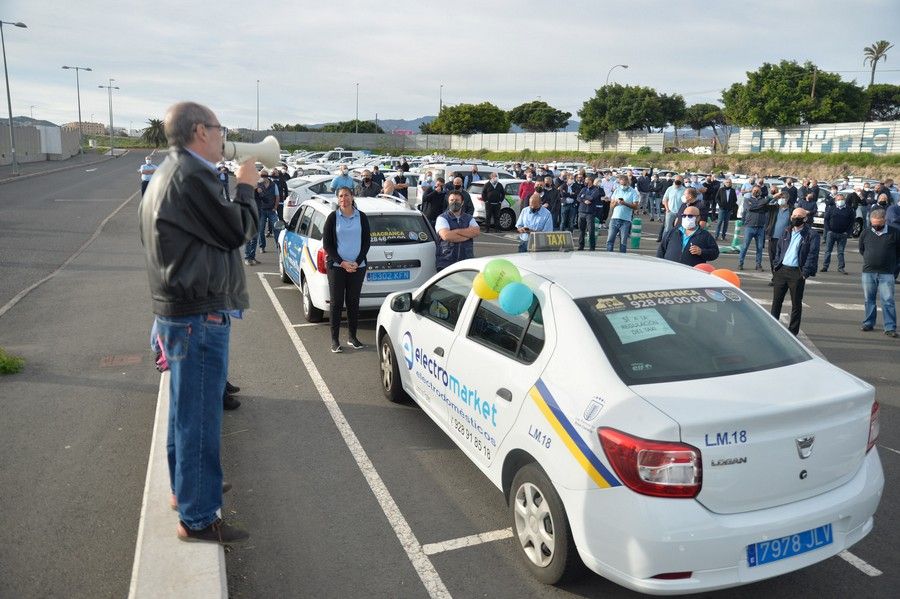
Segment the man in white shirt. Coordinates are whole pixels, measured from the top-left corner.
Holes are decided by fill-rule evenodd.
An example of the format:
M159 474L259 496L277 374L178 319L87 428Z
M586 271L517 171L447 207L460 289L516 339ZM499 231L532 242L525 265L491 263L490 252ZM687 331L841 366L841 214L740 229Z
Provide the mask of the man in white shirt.
M545 207L541 205L541 196L537 193L533 193L529 200L529 206L520 212L516 225L520 242L518 252L526 252L530 233L534 231L553 231L553 221L551 212Z
M153 174L158 169L157 165L153 164L151 156L147 156L145 159L145 163L138 169L141 177L141 196L143 196Z

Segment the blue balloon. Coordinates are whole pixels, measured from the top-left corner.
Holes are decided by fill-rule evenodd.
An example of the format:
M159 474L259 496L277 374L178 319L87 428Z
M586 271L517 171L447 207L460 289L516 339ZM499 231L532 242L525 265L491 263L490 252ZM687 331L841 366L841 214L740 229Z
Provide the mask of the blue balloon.
M517 282L512 282L503 287L498 298L498 302L500 306L506 313L514 315L527 311L530 307L533 301L533 292L527 285Z

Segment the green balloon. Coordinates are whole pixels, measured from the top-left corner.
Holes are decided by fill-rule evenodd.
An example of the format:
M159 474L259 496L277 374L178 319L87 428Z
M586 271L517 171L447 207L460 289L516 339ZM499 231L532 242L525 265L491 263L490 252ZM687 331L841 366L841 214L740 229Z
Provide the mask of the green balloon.
M500 258L489 261L486 265L483 272L484 282L494 291L499 292L508 284L514 282L521 282L521 276L516 266L508 260Z

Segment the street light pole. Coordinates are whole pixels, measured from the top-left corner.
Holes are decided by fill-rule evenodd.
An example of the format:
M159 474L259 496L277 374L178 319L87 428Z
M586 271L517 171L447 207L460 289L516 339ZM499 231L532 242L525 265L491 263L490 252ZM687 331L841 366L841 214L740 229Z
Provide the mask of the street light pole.
M256 133L254 141L258 140L260 127L259 108L259 89L260 81L258 78L256 81Z
M9 133L11 150L11 155L13 170L13 175L20 175L19 167L16 155L15 143L11 104L11 100L5 49L5 39L3 35L3 24L11 25L22 28L28 27L23 22L12 22L0 21L0 45L2 45L2 49L7 96Z
M74 67L66 66L62 66L62 69L71 70L76 70L77 107L78 111L79 137L79 154L83 154L83 127L80 100L80 87L79 70L92 71L92 69L88 67L72 66Z
M30 105L30 117L33 121L34 118L33 113L33 107L34 109L35 105Z
M356 105L355 128L355 133L359 134L358 133L359 115L359 84L357 81L356 86Z
M439 115L442 108L442 94L443 84L440 84L439 93Z
M607 74L606 79L605 85L608 85L610 75L613 70L618 67L623 67L621 68L627 69L629 65L622 64L618 64L610 68Z
M109 123L110 149L110 156L114 156L113 147L114 146L113 137L114 128L113 119L112 92L113 89L119 90L120 88L111 84L116 80L110 77L108 86L98 85L98 88L104 88L108 90Z

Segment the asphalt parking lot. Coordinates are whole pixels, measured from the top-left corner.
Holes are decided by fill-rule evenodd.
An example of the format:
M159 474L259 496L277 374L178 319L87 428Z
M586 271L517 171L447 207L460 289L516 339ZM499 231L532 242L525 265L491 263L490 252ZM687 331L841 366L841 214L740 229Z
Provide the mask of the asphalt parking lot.
M253 310L235 330L234 375L240 382L260 364L258 348L268 344L269 368L289 374L265 381L265 392L288 393L274 404L260 396L226 417L226 468L237 487L228 509L254 532L252 542L227 553L229 589L236 598L297 593L328 596L365 593L374 596L408 597L435 596L629 596L635 594L589 573L578 581L555 589L533 581L518 558L503 497L415 404L393 405L381 396L377 354L374 347L374 314L364 314L360 335L367 349L330 354L328 322L312 325L302 321L299 291L279 280L274 254L267 253L261 266L249 270ZM848 553L790 575L719 593L731 597L787 597L859 593L875 597L892 596L898 577L891 567L900 548L888 529L897 509L889 490L898 477L900 437L896 433L898 374L889 366L897 341L858 330L860 295L857 276L825 273L806 288L804 330L825 356L876 385L884 406L880 442L888 492L879 510L874 531ZM744 272L744 288L764 305L771 299L767 273ZM485 235L477 241L477 256L515 251L511 236ZM655 226L648 224L640 253L655 252ZM853 241L847 251L848 271L858 274L860 261ZM724 255L718 265L736 268L736 257ZM268 468L279 451L278 468Z

